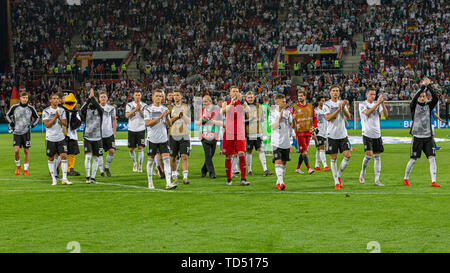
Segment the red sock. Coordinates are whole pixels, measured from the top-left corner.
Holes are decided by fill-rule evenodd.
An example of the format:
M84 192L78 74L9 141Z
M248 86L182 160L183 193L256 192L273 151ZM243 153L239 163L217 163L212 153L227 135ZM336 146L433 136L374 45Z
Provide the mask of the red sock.
M247 174L246 167L246 160L245 155L240 155L239 158L239 163L241 175L241 179L245 179L246 177L246 172Z
M310 168L310 166L308 164L307 167L308 171Z
M225 167L226 171L227 179L232 179L231 172L232 167L232 163L231 158L228 158L228 156L225 160Z

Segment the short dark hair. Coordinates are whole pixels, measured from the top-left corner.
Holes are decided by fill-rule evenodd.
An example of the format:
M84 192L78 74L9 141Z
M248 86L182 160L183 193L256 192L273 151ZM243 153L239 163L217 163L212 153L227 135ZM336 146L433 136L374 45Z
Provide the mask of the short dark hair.
M62 92L57 92L55 93L60 99L64 98L64 93Z
M285 99L286 96L283 94L278 94L275 96L275 100L281 99Z
M330 91L335 88L336 88L340 89L338 90L341 91L341 87L339 85L335 84L333 84L332 86L331 84Z
M24 91L20 92L20 97L29 96L29 93L27 91Z

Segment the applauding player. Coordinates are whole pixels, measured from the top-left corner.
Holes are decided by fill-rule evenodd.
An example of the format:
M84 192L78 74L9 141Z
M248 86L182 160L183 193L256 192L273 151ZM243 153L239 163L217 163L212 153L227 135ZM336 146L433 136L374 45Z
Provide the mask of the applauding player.
M148 188L154 189L154 186L152 178L153 172L153 165L155 161L155 154L160 153L163 161L166 183L166 189L175 189L177 185L171 183L171 175L170 159L167 128L171 125L168 115L169 113L168 108L162 105L163 91L158 89L153 92L152 101L153 103L144 108L144 119L147 127L148 153L147 171L148 179Z
M317 128L317 119L314 112L314 107L310 104L306 102L306 91L302 89L298 91L298 104L293 105L293 109L294 127L297 139L298 148L301 154L299 156L298 163L296 171L298 173L303 173L300 169L302 162L305 162L306 167L309 174L314 173L314 169L310 167L308 158L307 153L310 140L312 133L311 131L315 128Z
M112 161L113 160L116 147L115 146L115 136L117 129L117 125L116 110L114 106L107 104L108 96L106 91L102 91L99 96L100 105L103 109L102 126L102 140L103 150L108 152L106 159L105 170L106 175L110 178L111 174L109 168ZM99 168L103 177L103 157L99 157Z
M410 186L409 177L416 160L421 157L422 150L428 159L430 164L431 184L432 187L441 187L436 181L436 176L437 168L435 158L435 151L433 137L433 131L431 121L432 110L437 104L439 100L436 90L435 90L430 86L431 80L427 78L422 81L422 85L415 95L410 105L413 123L411 127L410 133L413 137L411 145L411 158L406 167L404 181L403 180L405 186ZM426 90L427 88L430 92L432 96L432 101L427 101Z
M287 108L285 96L282 94L276 94L275 101L276 107L270 111L269 122L271 129L271 140L273 155L273 160L275 164L275 171L277 179L276 189L285 190L286 186L284 183L283 179L286 169L286 162L290 160L290 149L291 131L291 126L293 119L291 112L286 109Z
M331 86L330 95L331 99L324 103L324 109L325 117L327 120L327 154L330 154L332 172L335 185L335 189L339 189L343 186L342 184L341 175L347 166L350 160L350 150L345 123L345 116L350 119L351 116L348 109L346 100L342 101L339 99L340 93L340 87L336 85ZM343 153L344 157L340 165L339 169L337 169L337 152Z
M225 164L227 179L227 185L232 185L232 156L237 153L239 160L239 164L241 177L241 181L240 185L247 185L251 184L246 179L245 139L244 116L245 112L248 107L247 103L242 100L242 96L237 86L230 86L230 93L231 99L228 101L223 103L222 108L222 114L225 115L225 129L223 137L223 145L222 152L226 155Z
M133 172L142 172L142 167L144 158L145 136L145 131L144 112L143 110L146 105L145 103L141 102L142 92L139 90L135 90L133 94L133 101L128 103L126 106L126 111L125 116L128 120L128 145L130 154L133 164ZM139 168L136 162L136 158L135 151L136 145L138 148L138 156Z
M102 129L103 109L97 101L94 90L91 87L90 92L88 99L81 108L80 111L81 118L85 123L84 134L83 136L84 140L83 142L85 154L85 162L86 184L97 183L95 178L97 170L99 166L98 158L103 156ZM91 170L91 157L92 159L92 173Z
M172 178L174 183L178 183L177 164L177 158L179 154L182 160L183 178L183 184L189 184L188 177L188 158L190 150L190 132L189 128L190 122L190 116L188 106L181 101L182 95L180 90L175 90L173 93L173 100L174 102L172 106L169 114L171 119L171 126L169 132L170 135L169 140L169 144L171 156L171 160Z
M251 91L246 92L246 101L249 107L248 106L249 111L245 113L246 144L247 152L246 158L247 162L248 175L251 176L253 175L252 170L252 151L254 147L258 152L259 158L264 172L264 176L273 174L267 169L266 158L265 153L263 147L263 129L262 125L265 119L265 117L263 113L261 104L255 102L255 94Z
M366 169L371 158L374 157L375 186L384 186L379 180L381 169L381 159L380 155L384 150L381 134L380 125L380 114L388 118L388 112L384 102L384 96L382 93L375 103L376 89L368 89L366 93L366 101L359 104L359 111L361 119L363 142L364 144L365 156L362 163L362 168L359 179L361 184L365 184L365 179Z
M71 185L72 183L67 180L67 171L68 167L67 158L67 152L68 150L66 136L64 135L62 125L67 126L67 120L64 108L58 106L60 100L58 94L51 94L51 105L45 109L42 114L42 119L46 128L46 153L48 157L48 166L52 179L52 185L57 185L55 162L54 163L55 157L59 155L61 159L61 166L63 174L62 185Z

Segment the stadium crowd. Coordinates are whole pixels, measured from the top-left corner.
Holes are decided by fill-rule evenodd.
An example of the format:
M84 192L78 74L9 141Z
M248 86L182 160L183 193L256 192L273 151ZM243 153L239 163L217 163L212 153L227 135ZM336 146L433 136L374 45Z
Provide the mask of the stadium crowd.
M134 87L148 92L157 87L178 88L183 90L186 102L190 102L193 95L211 94L214 101L226 99L225 92L231 84L238 84L243 91L256 90L256 100L281 92L287 95L292 88L290 77L273 78L267 75L258 75L247 72L256 70L256 63L261 62L263 67L269 70L280 46L313 43L325 44L330 43L340 44L347 48L352 46L354 33L361 32L366 43L361 54L360 73L324 73L320 75L309 75L303 80L310 99L327 94L330 84L339 84L345 89L344 96L350 101L364 99L364 91L373 84L391 100L409 100L418 80L424 76L430 77L442 91L441 100L448 100L450 43L448 38L450 17L449 4L441 0L417 1L393 1L378 7L367 7L364 0L343 1L339 0L310 0L250 1L224 0L211 2L170 0L153 2L116 0L110 1L83 0L81 6L66 6L62 0L32 2L12 1L13 44L16 74L20 83L24 84L34 98L38 110L48 105L48 93L55 90L72 89L75 85L72 80L63 78L36 81L32 84L29 75L37 71L44 74L58 66L60 72L65 66L57 61L60 54L67 55L75 31L81 35L79 50L100 50L138 48L139 68L141 72L141 79L121 81L111 84L105 84L89 76L97 67L79 68L86 77L81 78L81 87L75 91L82 103L86 87L91 85L100 87L110 92L111 101L118 106L119 116ZM3 77L0 84L2 100L7 105L12 80ZM65 56L65 62L72 56ZM100 71L107 69L102 66Z

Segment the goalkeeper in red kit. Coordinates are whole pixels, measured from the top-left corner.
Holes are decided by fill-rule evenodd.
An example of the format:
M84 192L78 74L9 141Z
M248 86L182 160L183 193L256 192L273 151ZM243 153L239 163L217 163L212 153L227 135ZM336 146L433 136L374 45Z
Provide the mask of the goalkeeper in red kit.
M240 185L249 185L250 183L246 181L246 161L245 152L246 148L245 137L245 130L244 119L245 113L249 108L247 104L243 99L238 87L236 86L230 86L230 93L231 99L223 103L221 112L225 116L224 131L222 149L222 153L226 155L225 164L227 179L227 185L232 185L232 156L237 153L239 160L241 179Z

